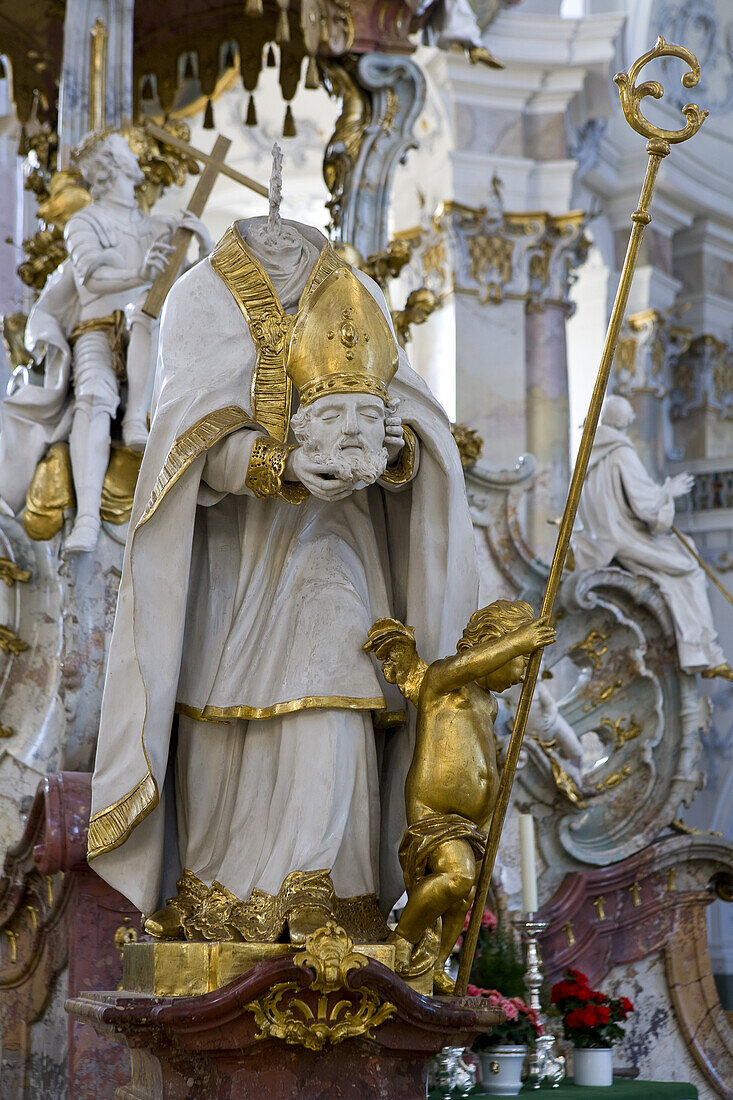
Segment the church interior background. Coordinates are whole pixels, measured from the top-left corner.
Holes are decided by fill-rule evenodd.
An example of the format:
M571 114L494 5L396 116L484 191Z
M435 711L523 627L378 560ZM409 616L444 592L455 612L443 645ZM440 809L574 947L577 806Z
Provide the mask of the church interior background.
M26 317L48 278L65 256L63 226L82 205L70 153L90 129L139 125L131 140L146 175L144 200L158 214L178 214L187 204L206 164L140 130L145 119L208 153L217 134L229 138L228 167L266 184L274 140L283 148L283 216L318 227L381 286L410 359L456 425L479 558L482 606L500 595L540 603L645 166L643 140L626 124L613 80L661 36L694 52L703 73L694 95L679 84L680 62L666 59L650 67L666 94L649 112L671 128L691 96L711 113L701 130L663 163L614 361L609 391L628 399L636 415L630 435L645 468L658 483L687 470L695 485L677 504L675 523L718 580L707 588L721 648L733 654L733 367L733 12L725 0L470 0L477 35L498 65L471 62L463 43L439 32L449 4L334 0L250 2L105 0L1 0L0 19L0 313L3 317L2 394L43 380L22 338ZM613 561L594 569L566 569L565 594L521 756L493 883L505 912L522 910L519 813L535 817L540 912L550 923L541 938L545 975L555 980L571 964L636 1004L614 1062L637 1069L642 1079L691 1082L701 1098L733 1097L733 686L681 670L669 604L655 580ZM138 935L134 909L110 901L78 848L86 796L69 785L93 769L105 667L131 501L129 469L107 491L108 513L95 551L70 558L61 553L68 500L54 498L50 466L23 516L0 514L0 842L5 861L0 887L0 1095L7 1097L113 1096L81 1089L92 1046L63 1009L67 998L120 980L122 947ZM215 242L233 221L266 213L266 199L220 173L201 217ZM498 742L508 740L517 696L499 704ZM93 983L96 959L108 983Z

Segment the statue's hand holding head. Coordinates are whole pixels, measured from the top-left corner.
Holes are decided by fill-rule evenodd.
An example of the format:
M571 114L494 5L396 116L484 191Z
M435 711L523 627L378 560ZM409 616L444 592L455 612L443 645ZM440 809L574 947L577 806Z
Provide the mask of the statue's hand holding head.
M398 349L387 320L375 299L348 268L340 268L325 281L306 310L298 317L292 333L287 370L300 395L300 407L290 421L299 446L289 455L289 471L317 497L334 501L375 482L398 455L404 443L400 418L396 416L397 404L390 402L387 387L398 367Z

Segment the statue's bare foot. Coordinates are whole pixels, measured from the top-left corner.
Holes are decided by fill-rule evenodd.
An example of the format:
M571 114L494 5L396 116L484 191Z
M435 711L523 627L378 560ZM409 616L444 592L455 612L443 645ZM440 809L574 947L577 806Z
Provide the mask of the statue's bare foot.
M455 991L455 981L440 968L436 968L434 972L433 980L434 992L444 995L452 995Z
M183 930L180 922L181 916L179 909L175 905L168 904L147 918L144 923L144 931L158 939L176 939L180 937Z
M78 515L70 534L66 540L64 546L65 552L69 554L92 552L96 546L101 524L98 517L87 515Z
M146 421L143 419L130 417L123 420L122 429L123 441L126 447L132 450L139 451L144 451L148 438L149 433Z
M721 678L729 681L733 681L733 668L727 663L723 663L702 671L701 676L708 679L717 678Z

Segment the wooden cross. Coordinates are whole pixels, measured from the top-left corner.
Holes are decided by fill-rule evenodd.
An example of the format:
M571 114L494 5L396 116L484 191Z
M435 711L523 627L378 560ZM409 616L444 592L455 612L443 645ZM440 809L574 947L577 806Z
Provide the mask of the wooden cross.
M151 135L161 142L174 147L203 162L205 166L186 209L200 219L219 173L223 174L267 198L269 193L267 188L225 164L225 157L231 144L231 140L218 135L211 153L207 154L195 148L153 123L146 121L145 128ZM142 311L153 319L159 316L166 297L172 287L185 256L193 233L184 227L179 227L173 237L172 244L174 249L167 268L156 278L147 295Z

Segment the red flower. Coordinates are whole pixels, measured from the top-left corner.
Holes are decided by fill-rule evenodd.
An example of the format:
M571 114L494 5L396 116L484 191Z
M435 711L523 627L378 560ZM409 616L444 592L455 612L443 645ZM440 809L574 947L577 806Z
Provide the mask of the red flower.
M620 1010L623 1015L624 1020L631 1012L635 1010L632 1002L626 997L620 997Z
M568 968L567 973L573 977L576 982L586 985L588 984L588 977L578 970L572 968Z
M551 1002L556 1003L566 998L574 995L573 991L577 988L575 983L564 979L552 986L551 995Z
M555 1003L568 998L576 998L583 1001L589 1001L594 995L587 985L565 979L554 985L551 992L551 1002Z
M579 1028L585 1025L585 1009L575 1009L568 1013L564 1020L568 1028Z

